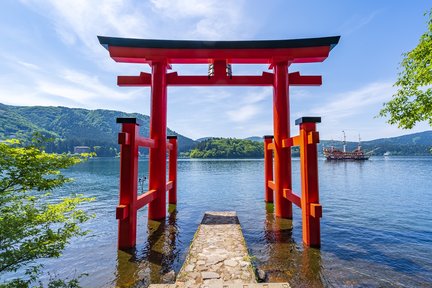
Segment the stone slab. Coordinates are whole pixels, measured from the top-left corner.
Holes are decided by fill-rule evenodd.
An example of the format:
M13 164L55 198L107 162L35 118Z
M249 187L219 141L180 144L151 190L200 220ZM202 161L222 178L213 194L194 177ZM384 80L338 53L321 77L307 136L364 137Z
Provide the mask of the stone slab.
M289 288L289 283L256 283L256 277L250 259L245 241L238 218L235 212L206 212L200 225L198 228L190 247L185 261L177 276L175 284L153 284L148 287L153 288L188 288L197 287L220 288L259 288L263 287L272 288Z
M245 283L227 284L223 283L221 284L205 284L198 286L194 286L193 287L208 288L290 288L290 285L287 283ZM193 286L187 286L186 287L185 283L178 283L174 284L153 284L148 287L151 288L182 288L191 287Z
M201 285L210 284L219 285L221 281L225 284L256 283L256 280L252 265L250 261L246 245L238 218L235 212L206 212L191 244L187 258L177 277L177 283L186 283L189 285Z

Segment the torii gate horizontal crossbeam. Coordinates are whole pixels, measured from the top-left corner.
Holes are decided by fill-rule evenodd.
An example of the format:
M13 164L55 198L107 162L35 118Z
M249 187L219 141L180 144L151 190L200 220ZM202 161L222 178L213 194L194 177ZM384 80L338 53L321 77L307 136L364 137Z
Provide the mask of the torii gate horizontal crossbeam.
M265 72L260 76L224 76L220 77L214 76L179 76L176 71L175 72L167 74L167 85L172 86L272 86L274 83L274 74L272 73ZM151 86L151 74L143 72L138 76L118 76L117 82L119 86ZM322 76L301 76L299 72L295 72L288 75L289 79L288 82L290 86L318 86L322 84Z

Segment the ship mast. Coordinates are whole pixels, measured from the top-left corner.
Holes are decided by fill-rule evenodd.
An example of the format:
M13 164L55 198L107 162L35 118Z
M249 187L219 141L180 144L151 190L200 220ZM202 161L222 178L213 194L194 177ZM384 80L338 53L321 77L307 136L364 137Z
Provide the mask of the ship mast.
M361 138L359 133L359 137L358 148L357 148L359 152L361 149Z
M343 151L345 154L346 150L346 138L345 131L342 131L344 136L343 147Z

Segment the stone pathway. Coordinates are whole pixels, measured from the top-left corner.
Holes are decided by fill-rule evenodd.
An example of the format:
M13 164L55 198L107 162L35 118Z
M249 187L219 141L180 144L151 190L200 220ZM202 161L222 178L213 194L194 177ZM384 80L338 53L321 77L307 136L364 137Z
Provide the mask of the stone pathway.
M187 258L177 277L177 283L184 283L188 287L199 286L203 284L244 283L256 283L255 276L248 254L246 246L237 216L235 212L206 212L202 221L196 233Z
M213 288L217 287L230 288L239 287L243 288L264 287L274 288L279 287L290 287L288 283L256 283L255 274L248 254L246 245L239 222L238 218L235 212L206 212L193 240L187 257L177 277L175 284L151 284L150 288L164 288L204 287Z
M245 284L203 284L200 286L197 287L209 288L290 288L290 285L287 283L249 283ZM150 288L181 288L196 287L198 286L186 286L185 283L177 283L175 284L154 284L150 285Z

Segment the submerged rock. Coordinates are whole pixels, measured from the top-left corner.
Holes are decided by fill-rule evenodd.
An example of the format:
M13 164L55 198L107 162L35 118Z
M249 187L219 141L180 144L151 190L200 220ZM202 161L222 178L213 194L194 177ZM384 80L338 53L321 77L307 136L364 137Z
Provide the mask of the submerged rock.
M261 269L257 268L256 270L256 274L258 279L258 282L265 282L267 280L267 276L266 272Z
M176 271L172 270L171 271L163 275L161 281L164 284L171 284L175 283L176 277L175 272Z

